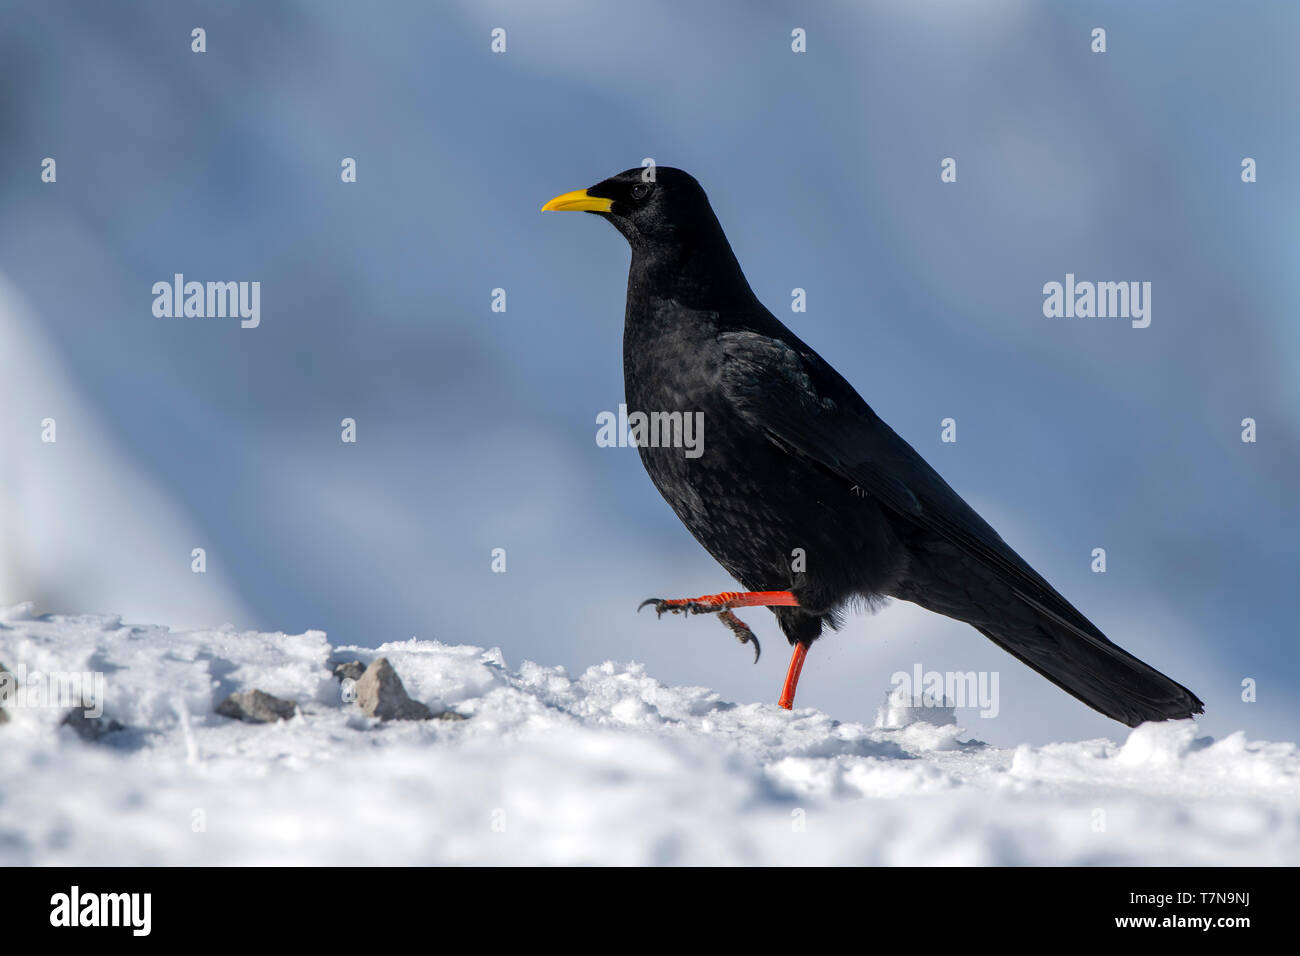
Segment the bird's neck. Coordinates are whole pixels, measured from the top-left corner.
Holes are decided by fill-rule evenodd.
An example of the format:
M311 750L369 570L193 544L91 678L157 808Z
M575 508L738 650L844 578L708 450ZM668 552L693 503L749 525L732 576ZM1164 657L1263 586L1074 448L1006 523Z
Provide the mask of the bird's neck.
M691 236L675 242L643 246L633 245L628 287L628 314L647 308L653 310L670 300L689 309L719 311L750 306L757 300L721 228L693 230Z

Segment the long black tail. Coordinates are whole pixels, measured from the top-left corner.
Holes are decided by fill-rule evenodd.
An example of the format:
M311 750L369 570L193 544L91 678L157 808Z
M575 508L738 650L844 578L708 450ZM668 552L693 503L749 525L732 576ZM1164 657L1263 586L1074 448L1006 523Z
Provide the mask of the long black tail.
M1080 636L1079 632L1025 606L1008 622L974 624L976 628L993 642L1090 707L1133 728L1142 722L1187 718L1204 711L1203 703L1189 690L1099 635Z
M1189 718L1204 711L1203 703L1192 692L1108 640L1092 623L1040 578L1036 594L1007 581L999 572L943 544L926 552L924 561L914 560L908 580L894 594L937 613L968 623L1003 649L1082 702L1105 715L1131 727L1149 721Z

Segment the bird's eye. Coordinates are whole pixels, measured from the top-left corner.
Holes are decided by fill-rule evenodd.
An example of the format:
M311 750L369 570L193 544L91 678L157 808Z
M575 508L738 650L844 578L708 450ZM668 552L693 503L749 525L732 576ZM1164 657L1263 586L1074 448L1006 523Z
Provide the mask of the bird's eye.
M632 197L637 200L641 200L647 197L650 192L650 186L645 183L638 183L633 185L630 191Z

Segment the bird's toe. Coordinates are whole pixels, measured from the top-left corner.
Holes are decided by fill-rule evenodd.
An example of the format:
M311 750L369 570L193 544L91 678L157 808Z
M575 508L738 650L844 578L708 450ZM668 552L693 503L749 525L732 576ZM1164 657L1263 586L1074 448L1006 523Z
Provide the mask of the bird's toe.
M637 610L638 612L647 606L653 606L657 616L661 616L667 608L667 603L664 599L658 598L651 598L645 600L638 605Z

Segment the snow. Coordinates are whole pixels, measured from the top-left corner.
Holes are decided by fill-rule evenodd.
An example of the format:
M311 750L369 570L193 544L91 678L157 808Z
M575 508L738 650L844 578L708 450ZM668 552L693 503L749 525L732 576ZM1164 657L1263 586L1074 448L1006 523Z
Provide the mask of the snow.
M331 646L323 631L290 634L132 626L108 616L37 616L30 604L0 610L0 661L23 682L0 724L0 864L323 864L1300 864L1300 758L1295 744L1199 737L1193 722L1143 725L1117 741L1102 739L1000 750L971 739L956 723L952 709L922 709L884 695L877 726L842 722L810 708L786 712L769 703L730 703L704 688L664 686L636 663L601 663L576 676L535 662L509 667L499 651L413 639L372 648ZM327 662L388 657L413 698L469 720L378 723L347 704ZM103 674L103 718L126 726L89 743L61 724L69 701L58 702L49 674ZM230 692L255 688L299 702L298 717L271 725L247 724L217 716L212 708Z

